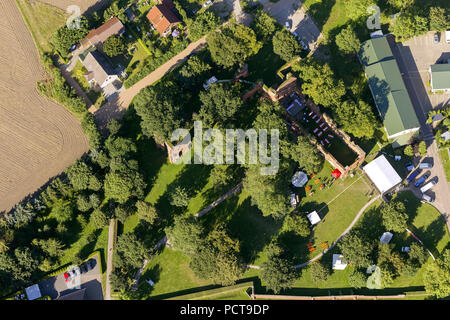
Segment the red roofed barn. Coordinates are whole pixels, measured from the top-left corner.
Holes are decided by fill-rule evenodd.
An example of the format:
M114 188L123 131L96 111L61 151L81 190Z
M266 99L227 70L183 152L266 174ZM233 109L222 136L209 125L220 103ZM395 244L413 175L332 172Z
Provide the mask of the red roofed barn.
M108 21L98 28L90 31L86 37L81 43L82 47L87 47L91 45L95 45L102 44L111 36L116 35L122 35L125 30L124 26L118 18L114 17Z
M154 6L152 8L147 14L147 18L154 28L158 31L160 35L165 36L171 31L171 27L181 22L172 11L174 5L171 0L164 0L162 3Z

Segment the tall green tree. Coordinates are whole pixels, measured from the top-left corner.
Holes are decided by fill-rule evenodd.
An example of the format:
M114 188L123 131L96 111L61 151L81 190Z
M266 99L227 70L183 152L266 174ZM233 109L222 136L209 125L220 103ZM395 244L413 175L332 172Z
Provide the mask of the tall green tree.
M111 37L107 38L103 45L103 49L104 53L110 57L114 57L122 54L125 50L125 44L123 38L119 36L109 36Z
M146 184L141 174L135 170L134 170L128 168L121 171L115 171L107 173L105 177L104 183L105 197L114 199L120 203L124 203L132 197L143 198Z
M383 219L382 222L386 229L391 231L398 232L403 232L407 226L408 218L404 204L401 202L393 200L393 201L384 204L380 211Z
M188 25L188 30L190 40L196 41L209 32L218 28L220 24L220 18L215 15L213 11L206 11L196 16L194 20Z
M139 219L146 221L147 221L151 226L154 222L158 217L158 213L155 207L152 205L150 203L138 200L136 203L136 206Z
M202 104L199 114L199 119L203 121L205 126L209 127L218 122L223 123L233 118L243 105L243 103L239 93L228 84L222 83L215 83L208 90L200 92L199 97Z
M316 147L310 143L309 139L303 136L298 136L296 144L287 144L283 147L282 152L296 162L302 168L309 174L316 173L320 171L323 165L324 159L319 153Z
M293 34L285 29L283 29L276 32L273 37L272 41L273 47L273 52L281 57L280 58L287 62L291 61L293 59L301 53L301 47L298 41Z
M230 68L241 62L245 61L249 57L257 53L262 46L262 43L257 41L255 33L253 30L240 24L238 25L231 25L224 28L219 32L212 32L207 38L208 48L215 63L226 68Z
M314 58L302 59L300 62L293 65L293 71L299 72L299 77L303 80L302 88L303 92L309 96L315 103L328 107L335 106L339 106L341 103L341 99L345 94L346 92L344 84L342 80L337 80L329 65L320 62Z
M338 245L343 255L348 263L352 263L356 267L366 267L371 264L371 260L370 256L373 250L373 246L367 238L367 237L357 230L352 230L342 238Z
M409 12L403 12L398 16L396 17L393 23L390 27L390 31L395 35L397 41L403 42L408 40L411 38L424 34L428 31L428 18L412 14L414 13Z
M266 41L270 39L275 31L276 28L275 25L276 20L273 17L266 13L261 9L259 9L256 14L254 19L252 23L252 29L256 31L255 32L259 40Z
M359 50L361 45L361 41L360 41L350 25L346 27L348 28L342 29L340 33L336 35L335 42L339 49L341 51L347 54L356 54Z
M281 248L277 243L271 243L266 250L268 260L261 265L261 271L260 275L262 282L266 285L267 289L272 290L276 294L280 292L281 290L290 288L294 283L297 276L297 273L293 266L291 261L287 258L283 248Z
M204 242L202 235L204 232L202 225L196 221L194 217L175 216L173 224L165 229L165 232L169 242L174 249L179 250L187 254L193 254L201 247Z
M128 265L136 268L141 266L144 260L149 257L149 254L143 243L132 233L124 233L118 237L113 258L114 265L120 268Z
M438 298L444 298L450 296L450 249L446 249L443 253L441 257L438 257L435 262L428 264L425 270L424 276L424 280L425 288L426 292Z
M323 264L318 261L316 261L310 265L309 269L312 280L316 283L319 283L327 281L330 275L330 272L328 268L326 268Z
M446 31L448 26L449 26L449 15L444 8L438 7L430 7L429 17L430 29L436 31L441 32Z
M349 133L358 138L365 138L369 139L373 138L376 129L377 121L375 116L370 106L365 102L360 100L357 105L353 100L345 100L340 107L335 108L336 116L337 116L336 120L342 127L345 132Z

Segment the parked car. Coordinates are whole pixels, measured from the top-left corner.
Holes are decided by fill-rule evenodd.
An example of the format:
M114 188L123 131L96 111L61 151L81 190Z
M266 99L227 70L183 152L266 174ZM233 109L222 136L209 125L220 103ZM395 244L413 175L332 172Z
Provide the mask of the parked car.
M434 36L434 38L433 39L435 44L439 43L440 41L439 33L435 33Z
M430 174L427 173L422 176L416 181L414 185L416 188L423 184L426 180L427 179L429 178Z
M424 169L428 168L432 168L432 164L428 162L422 162L419 164L419 168Z
M87 267L88 271L93 269L94 268L96 264L96 260L92 258L90 259L89 260L85 262Z
M422 171L421 169L417 169L416 171L412 172L410 176L406 179L408 183L412 182Z
M420 189L422 193L426 192L427 191L433 187L435 185L436 185L437 182L435 181L431 181L429 182ZM429 202L431 202L430 200Z
M81 274L87 273L88 271L86 262L83 262L80 266L80 270Z
M408 172L412 171L414 168L413 163L409 161L410 162L406 162L405 165L405 167Z
M209 0L203 4L203 7L206 7L212 4L212 2L213 1Z
M410 247L404 246L406 247L402 247L401 250L403 252L409 252L410 251Z
M73 44L70 48L70 52L72 52L77 48L77 44Z
M82 274L81 273L80 267L77 266L70 270L69 270L65 273L64 274L65 281L68 282L73 278Z
M434 202L434 199L433 199L429 196L425 194L422 195L422 200L427 202L432 203Z

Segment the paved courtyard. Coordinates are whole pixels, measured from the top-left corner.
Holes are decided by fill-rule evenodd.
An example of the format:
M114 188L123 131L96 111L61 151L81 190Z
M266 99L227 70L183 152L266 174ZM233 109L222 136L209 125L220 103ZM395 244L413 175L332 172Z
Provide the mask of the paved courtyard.
M311 18L304 9L300 0L280 0L275 3L268 0L259 0L264 6L264 11L268 13L276 19L281 25L286 26L286 21L289 25L289 30L297 33L308 46L311 50L315 49L319 38L321 34L319 29Z
M441 33L440 37L440 41L437 45L433 41L434 32L430 32L425 35L414 38L402 44L398 44L399 54L406 67L406 77L410 78L416 89L424 94L419 96L420 101L426 112L434 108L440 108L450 105L450 93L442 94L431 94L431 88L429 85L430 78L429 69L430 65L435 64L439 61L447 62L450 57L450 43L446 43L445 38L445 33Z
M103 300L102 277L99 260L99 255L97 255L92 258L96 261L94 268L86 273L81 275L81 283L78 288L72 285L74 284L66 283L64 277L64 272L39 283L39 286L42 296L49 296L53 299L74 292L78 289L86 289L86 295L85 299L90 300Z

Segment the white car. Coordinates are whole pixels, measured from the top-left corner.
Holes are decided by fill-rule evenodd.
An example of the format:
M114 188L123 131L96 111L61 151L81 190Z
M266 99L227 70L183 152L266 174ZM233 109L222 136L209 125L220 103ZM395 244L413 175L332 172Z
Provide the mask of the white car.
M206 7L212 4L212 2L213 1L209 0L203 4L203 7Z

